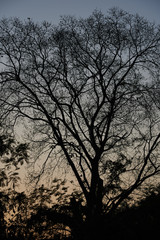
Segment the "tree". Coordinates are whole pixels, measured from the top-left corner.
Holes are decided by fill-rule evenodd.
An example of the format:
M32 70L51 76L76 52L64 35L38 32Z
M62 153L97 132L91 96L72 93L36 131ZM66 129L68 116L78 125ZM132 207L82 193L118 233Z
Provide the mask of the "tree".
M44 184L40 187L35 189L27 195L23 192L19 193L15 191L11 191L8 197L6 208L8 211L4 213L7 217L6 231L7 235L7 239L38 239L42 238L49 239L55 239L55 236L61 235L61 239L63 239L62 236L69 235L71 231L70 227L72 227L72 232L74 232L76 219L72 216L74 211L73 206L69 202L71 195L67 193L65 185L65 181L61 181L60 179L54 179L53 186L49 188L44 187ZM75 197L78 195L74 192Z
M85 210L85 206L82 204L84 199L81 192L74 190L70 193L67 193L68 186L65 186L66 182L59 179L54 179L52 187L50 189L46 188L42 185L40 188L36 189L30 194L29 199L31 203L29 212L32 212L31 216L28 220L28 225L33 231L34 235L38 234L42 238L43 236L48 237L54 239L66 239L70 237L73 239L82 239L81 233L82 225L84 224L83 219L84 214ZM52 203L51 198L53 201Z
M62 18L58 26L53 26L46 22L38 25L31 21L22 22L18 19L2 19L0 25L0 36L1 74L0 85L1 119L9 125L15 126L16 122L26 118L34 136L34 142L38 143L39 149L44 152L48 150L48 156L43 165L43 173L48 160L53 158L55 162L61 159L61 163L69 165L77 180L85 197L87 206L86 221L88 234L87 239L96 234L103 210L102 203L105 199L105 212L110 214L136 189L151 177L160 175L159 148L160 135L159 128L159 82L160 28L139 16L130 14L118 9L114 8L109 11L108 17L97 11L86 19L77 19L69 16Z
M159 207L159 202L160 198L159 191L159 185L158 187L149 189L152 191L146 191L143 197L144 197L139 203L130 207L127 207L127 209L120 209L116 212L114 217L112 218L112 222L108 223L110 224L109 235L111 236L110 239L131 239L142 238L144 239L148 237L155 238L159 228L158 227L160 223L159 216L160 212ZM116 231L113 230L116 229Z
M15 192L15 188L18 183L19 179L20 179L18 170L20 169L19 166L23 164L23 162L28 160L28 146L29 145L20 143L22 144L16 142L13 137L4 135L0 135L0 210L0 237L3 239L7 239L7 229L9 222L9 217L11 209L9 205L10 198L9 197L9 191L8 187L13 189Z
M14 189L18 183L20 179L18 170L20 170L20 166L21 166L25 163L23 162L28 162L28 157L29 159L28 152L28 144L24 143L20 143L15 140L12 136L2 135L0 137L0 161L1 165L0 170L0 187L3 189L8 186Z

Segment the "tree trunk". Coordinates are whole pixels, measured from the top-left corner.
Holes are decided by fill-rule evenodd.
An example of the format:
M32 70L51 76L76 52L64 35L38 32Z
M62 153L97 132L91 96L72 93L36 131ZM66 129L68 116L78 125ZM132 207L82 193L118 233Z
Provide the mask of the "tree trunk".
M91 190L88 197L87 202L87 212L86 217L85 234L86 240L95 239L103 239L99 237L102 233L102 211L102 198L103 184L103 180L98 176L96 183L91 186Z

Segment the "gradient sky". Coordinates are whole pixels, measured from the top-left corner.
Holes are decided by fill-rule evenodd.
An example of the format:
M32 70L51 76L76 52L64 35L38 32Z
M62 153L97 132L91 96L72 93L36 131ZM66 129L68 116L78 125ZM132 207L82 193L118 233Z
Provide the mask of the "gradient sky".
M0 19L4 17L18 17L23 20L30 18L35 21L40 21L40 22L45 20L56 24L59 22L60 16L65 15L73 15L77 17L87 17L96 9L100 10L106 14L109 9L113 7L118 7L128 12L133 14L137 13L142 16L146 17L150 21L154 21L158 24L160 24L160 0L0 0ZM21 170L22 176L25 173Z
M115 6L127 11L131 13L137 13L142 16L146 18L150 21L154 21L158 24L160 24L160 0L0 0L0 19L3 17L11 17L16 16L23 20L29 18L35 21L41 21L45 20L57 24L61 15L73 15L77 17L86 17L90 15L95 9L101 10L102 12L107 13L108 9L109 9Z

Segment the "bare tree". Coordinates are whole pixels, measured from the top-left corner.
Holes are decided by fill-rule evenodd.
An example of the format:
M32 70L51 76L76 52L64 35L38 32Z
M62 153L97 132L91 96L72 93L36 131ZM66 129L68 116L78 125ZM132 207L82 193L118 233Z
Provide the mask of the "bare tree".
M109 11L108 17L96 11L87 19L77 19L73 17L63 17L57 27L48 23L36 24L32 21L22 22L17 19L2 19L0 25L0 61L1 67L0 80L1 88L0 92L1 112L1 119L14 126L17 120L25 118L32 123L34 127L35 139L41 146L49 151L49 156L55 154L56 158L60 158L70 166L84 194L87 204L87 220L94 229L102 213L102 202L105 198L106 212L111 213L136 189L152 176L159 176L160 167L159 148L160 137L159 124L159 102L158 97L159 93L160 41L160 29L137 15L131 15L123 11L114 8ZM44 166L48 164L46 159Z

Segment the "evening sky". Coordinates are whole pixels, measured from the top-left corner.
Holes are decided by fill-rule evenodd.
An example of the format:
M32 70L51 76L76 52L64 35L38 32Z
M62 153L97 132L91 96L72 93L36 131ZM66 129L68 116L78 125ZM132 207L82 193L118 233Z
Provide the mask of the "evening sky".
M160 24L160 0L102 0L0 0L0 19L3 17L18 17L23 20L29 18L35 21L41 21L45 20L57 24L61 16L66 15L73 15L77 17L86 17L90 15L95 9L100 10L106 14L109 9L113 7L118 7L130 13L137 13L142 16L146 18L150 21L154 21L158 24Z
M60 16L67 15L72 15L76 17L88 17L95 9L100 10L106 15L109 9L113 7L118 7L132 14L138 13L139 15L144 17L150 21L154 21L158 24L160 24L160 0L0 0L0 20L4 17L18 17L22 20L27 20L28 18L32 20L37 22L41 22L45 20L54 24L58 24L59 20L60 20Z

